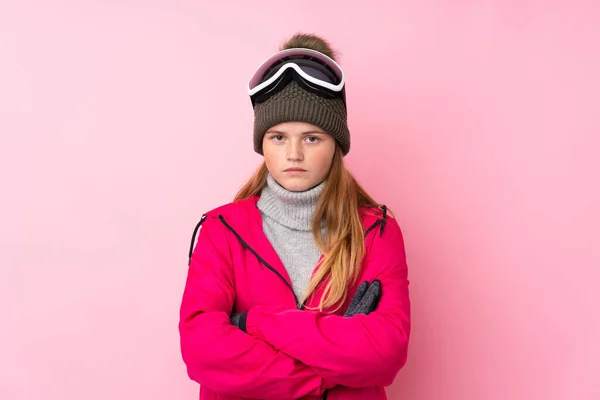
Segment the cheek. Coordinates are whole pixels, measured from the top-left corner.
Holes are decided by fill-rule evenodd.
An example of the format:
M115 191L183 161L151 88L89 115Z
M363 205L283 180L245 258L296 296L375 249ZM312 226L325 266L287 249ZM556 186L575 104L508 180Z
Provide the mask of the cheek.
M321 149L317 155L318 162L319 168L323 173L327 173L332 163L335 147L331 148L329 147Z
M277 157L277 154L274 148L265 142L263 145L263 156L267 165L272 164L276 161Z
M272 157L265 157L265 163L268 170L272 173L276 172L278 169L278 162Z

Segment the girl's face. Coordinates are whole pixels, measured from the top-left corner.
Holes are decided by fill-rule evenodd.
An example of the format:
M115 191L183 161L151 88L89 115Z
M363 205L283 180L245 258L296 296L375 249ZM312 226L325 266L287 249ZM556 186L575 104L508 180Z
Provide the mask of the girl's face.
M325 180L330 170L336 146L335 139L323 130L312 124L301 122L284 122L270 128L263 137L263 153L267 168L269 172L281 186L290 191L303 191L313 188Z

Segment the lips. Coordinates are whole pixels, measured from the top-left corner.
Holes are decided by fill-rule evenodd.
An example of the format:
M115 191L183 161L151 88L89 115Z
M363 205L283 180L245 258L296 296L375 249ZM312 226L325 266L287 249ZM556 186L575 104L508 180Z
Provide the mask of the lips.
M285 170L283 171L285 172L306 172L306 170L299 168L289 168Z

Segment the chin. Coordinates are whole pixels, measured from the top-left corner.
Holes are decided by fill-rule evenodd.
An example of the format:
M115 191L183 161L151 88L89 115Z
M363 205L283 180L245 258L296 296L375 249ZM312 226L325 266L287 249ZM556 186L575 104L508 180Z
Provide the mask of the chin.
M312 187L314 187L309 184L310 183L291 180L283 180L285 181L279 183L287 190L296 192L305 191L311 188Z
M291 184L293 185L284 185L284 188L289 191L295 192L299 192L309 190L307 189L311 188L305 185Z

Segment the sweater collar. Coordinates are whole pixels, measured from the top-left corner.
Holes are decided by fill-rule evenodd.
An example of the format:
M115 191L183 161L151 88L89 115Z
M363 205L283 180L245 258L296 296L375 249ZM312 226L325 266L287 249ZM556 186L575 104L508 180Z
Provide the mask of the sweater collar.
M262 190L257 205L258 209L265 215L274 220L280 224L292 229L307 231L312 230L312 220L317 202L325 186L324 182L306 191L296 192L290 191L281 186L273 177L270 173L267 177L267 184Z

